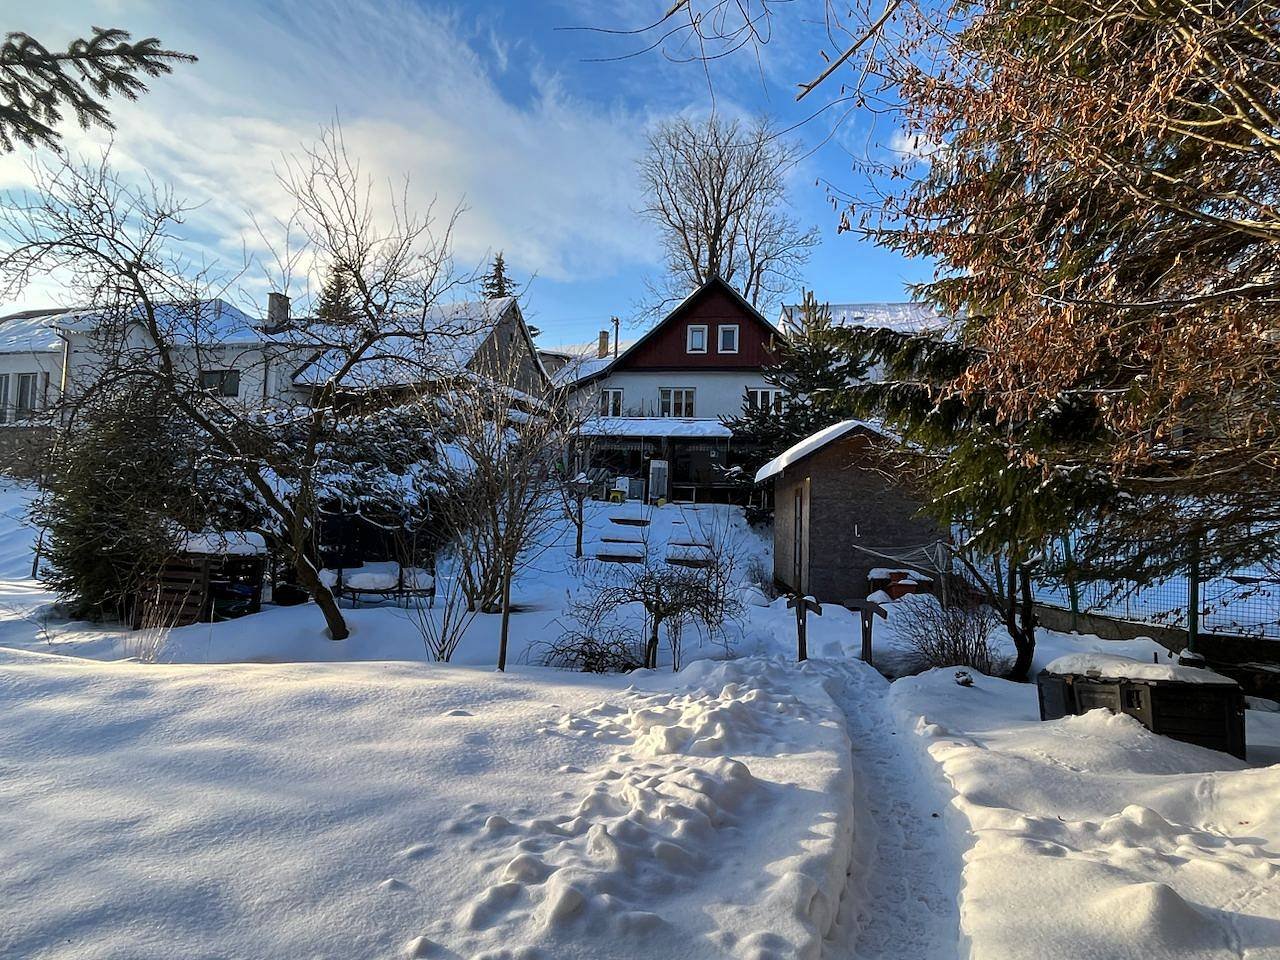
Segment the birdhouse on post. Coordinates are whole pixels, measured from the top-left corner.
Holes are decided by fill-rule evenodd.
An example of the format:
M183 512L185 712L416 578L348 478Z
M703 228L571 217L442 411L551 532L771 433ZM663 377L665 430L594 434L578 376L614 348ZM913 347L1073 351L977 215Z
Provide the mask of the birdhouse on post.
M796 610L796 622L798 646L798 661L807 661L807 614L811 611L820 616L822 612L820 603L813 597L794 594L787 601L788 608Z
M861 659L869 665L872 665L872 629L873 619L876 615L883 619L887 619L887 612L881 604L867 599L856 599L847 601L843 604L847 609L859 613L861 622Z

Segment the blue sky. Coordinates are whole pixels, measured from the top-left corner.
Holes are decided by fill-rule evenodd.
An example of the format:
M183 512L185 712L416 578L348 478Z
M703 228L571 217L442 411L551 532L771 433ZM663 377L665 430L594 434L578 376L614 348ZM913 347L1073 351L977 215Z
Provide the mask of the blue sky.
M374 178L410 177L416 201L466 207L454 237L459 265L473 267L501 248L518 280L537 274L528 291L527 312L548 345L588 341L612 313L628 319L643 294L643 279L662 270L653 229L634 213L640 202L634 166L648 124L676 112L708 112L714 104L701 66L671 62L657 53L617 62L585 62L632 51L639 41L559 28L582 26L634 28L653 18L670 0L439 3L434 0L390 0L374 4L328 0L225 0L204 4L115 0L22 4L7 0L6 29L27 31L56 47L93 25L116 25L197 54L201 61L154 82L152 92L137 104L116 103L115 163L174 183L180 194L204 204L190 221L194 239L226 263L240 263L245 250L260 254L251 222L283 211L272 167L336 116L347 140ZM927 265L904 260L849 233L841 235L822 180L858 194L867 188L856 162L891 157L897 132L888 117L855 111L836 128L825 116L798 129L794 137L815 151L791 172L791 201L802 222L820 227L822 241L806 270L806 283L829 301L905 299L904 283L927 278ZM732 114L768 113L786 127L808 116L817 104L793 102L794 84L822 70L821 2L778 4L780 15L759 67L749 55L723 63L713 72L715 109ZM0 159L0 186L20 186L28 175L21 154ZM79 152L96 149L106 137L68 129L68 143ZM58 298L53 282L29 290L22 307ZM268 282L254 269L244 280L245 297L260 297Z

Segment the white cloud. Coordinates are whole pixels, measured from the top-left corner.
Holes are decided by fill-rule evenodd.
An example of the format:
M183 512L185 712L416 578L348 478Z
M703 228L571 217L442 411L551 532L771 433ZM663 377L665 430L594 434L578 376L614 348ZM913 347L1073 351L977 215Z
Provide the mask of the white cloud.
M348 146L377 183L410 178L410 196L423 205L434 195L444 213L461 201L467 208L454 239L460 261L475 264L491 250L504 249L513 269L558 280L607 276L621 267L651 264L656 246L632 212L638 204L633 163L641 138L642 118L567 94L553 72L495 33L493 23L469 21L457 12L432 11L402 0L381 3L287 2L263 6L243 1L203 5L76 4L74 9L55 6L17 26L58 45L99 20L125 25L137 36L156 34L167 44L199 54L199 64L179 67L136 104L114 102L114 162L126 172L148 172L204 206L191 218L192 226L232 263L240 262L242 243L256 244L246 209L268 218L288 212L274 175L283 155L312 140L320 127L337 115ZM21 156L0 157L0 186L28 181ZM104 133L83 134L68 123L67 144L80 151L106 141Z

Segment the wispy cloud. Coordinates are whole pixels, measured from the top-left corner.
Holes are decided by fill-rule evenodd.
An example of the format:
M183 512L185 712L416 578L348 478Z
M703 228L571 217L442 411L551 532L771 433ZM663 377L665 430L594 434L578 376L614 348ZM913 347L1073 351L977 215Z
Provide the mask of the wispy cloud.
M153 82L153 92L136 104L115 103L114 161L127 172L147 172L204 205L192 221L209 246L238 263L242 243L257 244L250 214L268 221L289 211L274 174L284 155L313 139L320 126L338 117L348 146L375 182L400 182L407 174L414 203L467 207L454 236L457 256L468 264L501 247L516 270L558 280L606 275L625 265L649 264L655 247L632 213L637 204L634 164L644 121L620 106L587 101L568 93L555 71L532 55L516 57L513 43L495 32L494 25L454 10L434 10L400 0L379 3L287 2L264 5L238 0L219 4L125 8L89 4L32 15L18 27L60 43L99 21L122 24L138 35L152 34L200 56L200 63ZM15 155L0 159L0 185L26 183L26 165ZM94 149L108 139L101 132L85 135L69 127L68 145L74 150Z

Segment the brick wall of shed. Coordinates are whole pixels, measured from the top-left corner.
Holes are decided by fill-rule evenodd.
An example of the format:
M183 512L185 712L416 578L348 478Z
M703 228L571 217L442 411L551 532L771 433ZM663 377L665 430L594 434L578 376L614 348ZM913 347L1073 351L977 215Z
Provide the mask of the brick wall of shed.
M793 498L796 487L809 477L810 493L807 553L806 591L824 602L866 597L869 589L868 574L873 567L894 566L896 562L864 551L859 546L890 554L941 539L945 535L936 523L918 515L920 505L903 484L868 466L876 460L876 447L865 435L855 434L833 443L785 471L776 483L775 532L775 579L793 589Z

